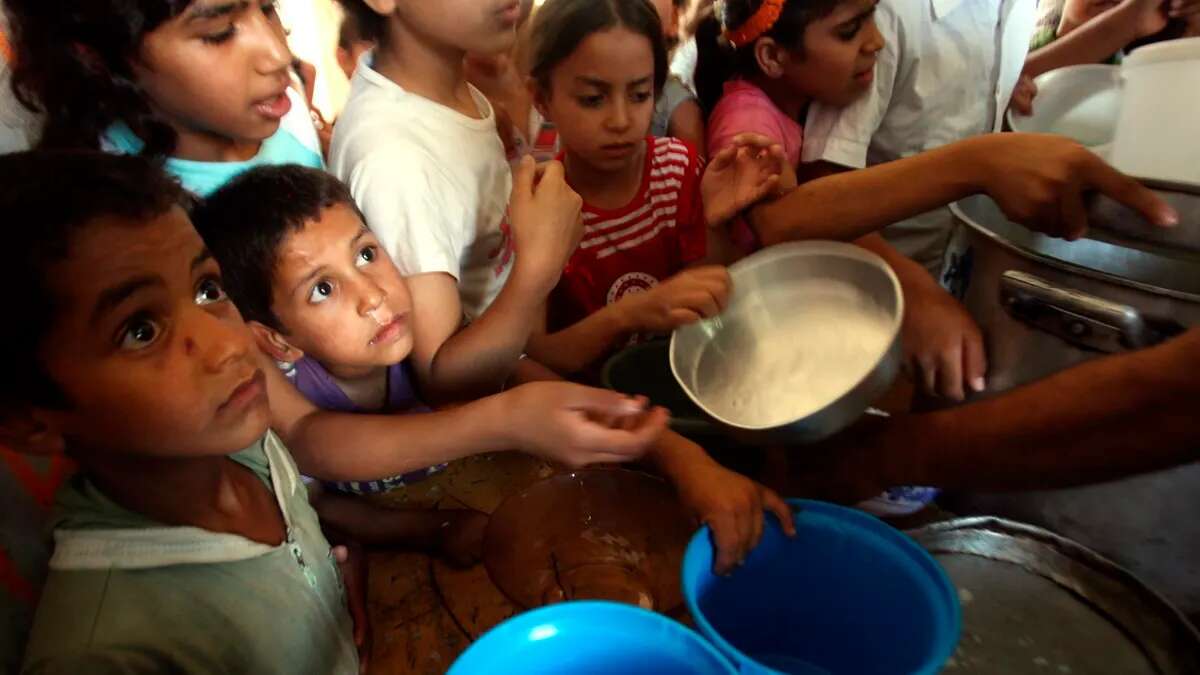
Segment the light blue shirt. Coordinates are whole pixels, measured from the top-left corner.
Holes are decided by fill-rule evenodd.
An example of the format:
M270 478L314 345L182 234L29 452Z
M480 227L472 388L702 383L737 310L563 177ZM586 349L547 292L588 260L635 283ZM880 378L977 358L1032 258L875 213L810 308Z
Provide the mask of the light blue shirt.
M297 125L306 122L311 130L311 121L307 119L307 107L293 95L293 110L288 117L303 113L304 118L285 119L276 133L263 142L258 153L249 160L233 162L210 162L168 158L163 168L180 180L184 188L201 197L206 197L240 174L258 166L270 165L297 164L312 168L323 169L324 164L315 132L305 135ZM145 145L125 123L116 123L107 130L102 139L102 148L110 152L125 154L139 154Z

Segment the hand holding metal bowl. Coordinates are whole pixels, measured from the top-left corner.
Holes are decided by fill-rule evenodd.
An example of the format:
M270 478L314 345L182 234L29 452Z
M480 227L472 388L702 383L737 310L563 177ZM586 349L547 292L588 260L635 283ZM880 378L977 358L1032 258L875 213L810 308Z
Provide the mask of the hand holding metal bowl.
M670 358L673 375L694 403L738 439L750 443L807 443L826 438L851 424L889 389L901 365L900 330L904 309L899 280L881 258L859 247L841 242L813 241L776 245L743 259L730 268L734 289L727 309L718 317L677 329L671 339Z

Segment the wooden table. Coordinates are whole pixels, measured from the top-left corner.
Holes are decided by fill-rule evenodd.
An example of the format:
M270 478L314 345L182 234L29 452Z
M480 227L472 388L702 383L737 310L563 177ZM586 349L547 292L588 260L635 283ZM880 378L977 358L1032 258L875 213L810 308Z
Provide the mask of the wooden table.
M369 554L368 605L372 623L373 644L370 665L371 674L443 674L459 654L483 632L519 611L491 582L482 563L467 570L455 570L428 555L416 553L373 552ZM380 498L383 504L420 508L472 508L491 514L504 498L553 473L550 465L518 452L473 457L455 463L440 475L434 476L411 489Z
M369 602L373 639L370 672L377 675L443 674L463 650L482 633L519 611L492 583L482 563L468 570L455 570L426 554L374 552L369 554ZM471 508L491 514L505 498L556 472L549 464L520 453L502 453L468 458L452 464L446 471L404 491L380 497L381 503L399 507L430 508ZM879 406L892 412L908 409L912 399L912 386L903 378ZM687 616L675 617L687 622Z

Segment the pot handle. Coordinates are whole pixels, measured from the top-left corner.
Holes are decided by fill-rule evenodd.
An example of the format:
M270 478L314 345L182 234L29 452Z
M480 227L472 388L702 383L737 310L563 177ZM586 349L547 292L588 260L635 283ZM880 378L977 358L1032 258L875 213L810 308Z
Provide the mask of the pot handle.
M1015 318L1036 328L1057 336L1080 348L1110 353L1147 347L1157 344L1176 332L1175 327L1148 320L1134 307L1110 301L1075 289L1059 287L1037 276L1016 270L1008 270L1002 275L1000 287L1001 305Z

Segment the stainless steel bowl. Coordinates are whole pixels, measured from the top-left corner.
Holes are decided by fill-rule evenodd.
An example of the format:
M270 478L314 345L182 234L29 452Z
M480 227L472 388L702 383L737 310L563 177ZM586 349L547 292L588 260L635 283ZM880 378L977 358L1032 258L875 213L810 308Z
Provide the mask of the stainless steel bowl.
M696 405L739 440L748 443L807 443L825 438L848 426L889 389L901 365L900 330L903 313L903 299L897 277L881 258L857 246L840 242L810 241L777 245L750 256L730 267L734 288L729 306L720 316L675 330L671 340L670 361L674 377ZM804 364L803 360L821 356L815 335L829 343L832 327L856 315L869 317L880 328L862 348L847 370L862 371L862 376L843 383L807 381L795 375L804 369L781 365L776 371L762 368L763 363ZM732 399L756 388L771 394L793 392L796 387L810 387L802 404L798 399L771 399L772 420L768 423L753 404L740 411ZM829 299L836 296L839 303L836 315L829 314ZM859 336L848 333L837 337L853 343ZM797 403L794 416L786 407Z

